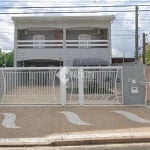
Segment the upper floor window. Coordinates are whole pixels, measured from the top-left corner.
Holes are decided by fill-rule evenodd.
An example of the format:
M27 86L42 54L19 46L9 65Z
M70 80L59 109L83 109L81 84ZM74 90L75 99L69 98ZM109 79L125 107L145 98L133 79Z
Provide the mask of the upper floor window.
M89 34L81 34L78 36L79 44L79 48L89 48L89 44L90 36Z
M44 45L45 35L33 35L33 48L44 48Z

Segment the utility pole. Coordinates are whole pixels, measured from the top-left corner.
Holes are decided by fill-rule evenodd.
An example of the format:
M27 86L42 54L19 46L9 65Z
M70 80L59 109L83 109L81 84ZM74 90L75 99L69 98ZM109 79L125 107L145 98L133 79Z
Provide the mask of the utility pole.
M138 11L139 9L137 5L135 7L135 59L137 63L138 61Z
M143 64L145 64L145 47L146 43L145 39L146 35L147 34L143 33L143 51L142 56L143 60Z

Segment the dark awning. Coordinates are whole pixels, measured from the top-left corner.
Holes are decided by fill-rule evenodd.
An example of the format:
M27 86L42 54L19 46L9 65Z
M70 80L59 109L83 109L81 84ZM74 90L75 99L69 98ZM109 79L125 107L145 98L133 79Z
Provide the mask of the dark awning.
M85 59L74 59L73 64L73 66L108 66L108 61L96 58L87 58Z

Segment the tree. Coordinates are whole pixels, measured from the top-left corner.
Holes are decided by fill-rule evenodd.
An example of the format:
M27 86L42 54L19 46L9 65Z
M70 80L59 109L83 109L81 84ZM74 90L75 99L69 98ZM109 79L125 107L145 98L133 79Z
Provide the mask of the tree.
M145 50L146 48L145 53L146 57L145 55L146 60L146 64L149 65L150 63L150 44L146 44L146 46Z
M13 62L14 54L13 50L12 52L9 52L5 53L7 52L2 52L1 48L0 50L0 67L13 67Z

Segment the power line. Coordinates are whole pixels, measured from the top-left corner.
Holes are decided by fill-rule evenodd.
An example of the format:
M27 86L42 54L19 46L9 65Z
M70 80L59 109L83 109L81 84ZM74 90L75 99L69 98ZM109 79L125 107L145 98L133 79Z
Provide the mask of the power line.
M1 2L30 2L41 3L42 2L43 3L47 3L47 1L40 1L26 0L1 0ZM137 1L132 0L131 3L141 3L145 2L148 3L148 1L144 1L144 0L143 1L139 1L135 0ZM117 1L113 1L109 0L111 1L107 1L107 3L113 3L120 2L122 1L116 0ZM59 1L59 3L79 3L77 2L72 2L74 1L70 2ZM92 1L94 2L84 2L85 4L88 3L94 3L98 4L98 2L96 2ZM54 3L57 1L52 0L51 3L53 3L54 1ZM100 3L104 3L106 2L100 1L99 0ZM82 1L81 3L83 3Z
M5 9L20 8L81 8L79 7L83 8L81 7L85 8L88 7L86 8L93 7L91 8L96 7L107 7L109 8L114 7L112 8L117 7L119 8L120 7L124 8L129 7L135 7L135 5L112 5L114 6L110 5L78 5L74 6L70 5L71 6L65 5L67 6L61 5L63 6L12 6L14 7L10 6L1 6L0 9L4 8ZM149 4L141 4L143 5L139 5L137 6L141 7L139 6L146 7L150 6Z
M119 7L117 8L121 7L125 8L124 7L126 8L127 7L133 7L136 5L116 5L112 6L104 5L98 5L100 6L96 5L85 5L87 6L84 5L72 6L73 5L69 6L68 5L66 6L62 5L64 6L48 6L50 7L42 6L31 6L33 7L27 6L14 6L16 7L4 6L0 7L0 9L21 9L36 8L91 8L95 7L93 8L98 7L98 8L101 7L99 8L104 7L109 7L107 8L115 7ZM141 5L139 5L144 7L145 6L147 7L148 6L150 6L150 5Z
M43 12L45 11L31 12L21 12L23 13L17 12L0 12L0 14L42 14L40 13L50 14L51 12L51 14L66 13L95 13L106 12L104 13L116 12L120 13L127 12L134 12L134 10L121 10L117 11L117 10L106 11L102 10L103 11L49 11Z

